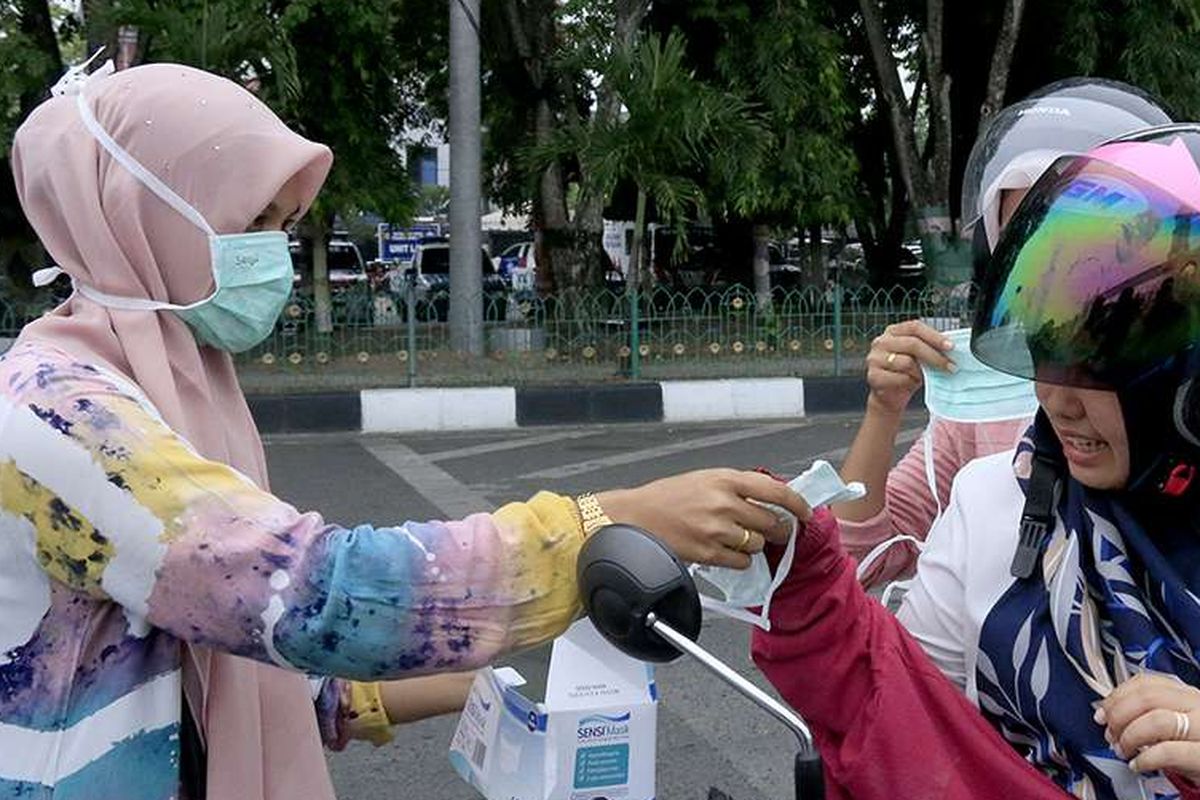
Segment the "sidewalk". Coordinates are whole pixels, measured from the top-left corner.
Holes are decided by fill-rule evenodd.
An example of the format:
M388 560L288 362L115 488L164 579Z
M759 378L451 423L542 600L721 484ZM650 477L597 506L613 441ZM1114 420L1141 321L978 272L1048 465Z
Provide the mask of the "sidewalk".
M349 432L376 433L516 428L529 426L635 422L685 422L766 418L798 418L813 414L854 412L863 409L867 390L862 376L798 378L749 378L706 380L672 380L629 383L601 383L564 386L501 386L449 388L381 388L311 394L249 394L250 407L262 433Z

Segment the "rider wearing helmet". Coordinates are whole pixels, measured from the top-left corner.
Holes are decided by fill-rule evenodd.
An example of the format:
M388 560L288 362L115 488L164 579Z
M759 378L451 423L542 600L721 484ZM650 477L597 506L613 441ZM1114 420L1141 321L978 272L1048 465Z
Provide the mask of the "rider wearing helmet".
M964 172L961 209L963 230L978 231L977 224L982 221L988 252L994 248L1001 229L1001 210L1005 192L1022 193L1033 185L1047 167L1061 156L1083 154L1100 142L1129 132L1171 122L1170 118L1157 101L1140 89L1115 81L1097 78L1072 78L1047 85L1024 99L1001 110L974 144Z
M770 632L755 632L755 660L814 726L834 782L860 800L887 796L1050 797L1049 782L1071 796L1102 799L1200 797L1200 686L1200 394L1193 384L1200 367L1200 124L1162 126L1119 138L1081 156L1057 159L1034 185L1000 238L980 295L972 337L972 353L992 368L1034 381L1040 407L1035 423L1016 450L976 460L958 475L947 512L935 526L896 619L861 592L828 524L810 523L797 546L792 574L772 600ZM907 765L912 751L922 753L919 771ZM1013 756L1037 770L1015 769Z
M1030 422L1026 411L1011 417L944 418L932 413L928 429L898 464L888 471L909 398L924 384L922 369L941 370L970 365L968 355L956 356L948 339L924 323L912 320L893 325L874 341L866 360L870 392L863 422L841 469L844 480L862 480L869 489L866 499L834 507L843 527L843 539L852 555L863 561L863 581L872 586L912 573L918 545L898 537L924 539L938 512L948 502L950 486L959 469L972 459L1011 448ZM1047 85L1026 99L1000 110L974 145L964 174L962 212L963 229L974 230L975 284L985 279L990 253L1006 220L1014 213L1026 191L1058 156L1082 154L1103 141L1135 130L1171 122L1163 108L1142 90L1114 81L1095 78L1074 78ZM970 375L986 380L986 371L977 368ZM898 545L885 550L890 540Z

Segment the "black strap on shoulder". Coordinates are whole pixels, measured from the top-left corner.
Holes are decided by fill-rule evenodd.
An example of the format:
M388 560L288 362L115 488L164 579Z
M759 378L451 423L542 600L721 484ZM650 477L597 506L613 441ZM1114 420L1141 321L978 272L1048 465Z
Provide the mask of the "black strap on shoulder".
M184 790L183 796L191 800L206 800L207 755L188 701L184 698L182 705L180 746L180 780Z
M1051 455L1035 450L1020 526L1018 547L1010 567L1011 574L1018 579L1029 579L1034 573L1043 550L1053 530L1054 521L1053 510L1055 490L1059 476L1058 464Z

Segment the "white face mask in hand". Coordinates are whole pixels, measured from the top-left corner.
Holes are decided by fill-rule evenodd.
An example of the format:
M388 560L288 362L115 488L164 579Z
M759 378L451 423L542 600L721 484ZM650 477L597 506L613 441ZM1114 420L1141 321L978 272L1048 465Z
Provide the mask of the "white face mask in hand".
M789 573L794 556L796 524L795 516L780 507L767 505L776 515L790 521L791 535L775 575L772 575L766 556L762 553L753 554L750 567L742 570L706 565L691 565L691 573L713 587L719 596L701 593L701 602L703 607L729 617L754 624L765 630L770 630L769 612L771 597ZM867 493L860 482L844 483L834 468L827 462L818 460L805 472L788 483L789 488L801 495L812 508L860 499ZM761 607L757 614L747 609Z

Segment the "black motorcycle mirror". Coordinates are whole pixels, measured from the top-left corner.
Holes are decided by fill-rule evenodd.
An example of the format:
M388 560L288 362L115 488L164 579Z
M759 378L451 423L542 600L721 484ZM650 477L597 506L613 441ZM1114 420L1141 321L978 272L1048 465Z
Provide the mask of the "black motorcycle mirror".
M795 761L795 797L800 800L825 797L822 764L808 726L798 714L753 684L696 643L702 617L698 591L687 569L668 548L644 530L628 525L609 525L596 532L585 543L577 561L577 577L583 605L595 627L616 647L631 657L646 661L669 662L684 653L696 659L714 674L788 727L800 742Z

